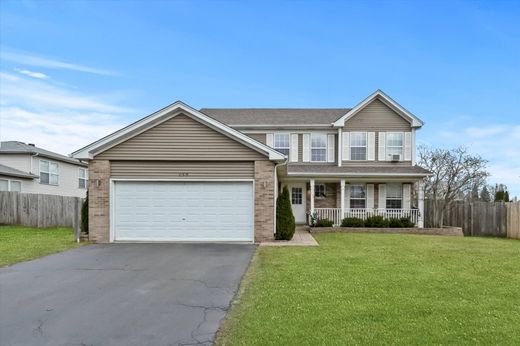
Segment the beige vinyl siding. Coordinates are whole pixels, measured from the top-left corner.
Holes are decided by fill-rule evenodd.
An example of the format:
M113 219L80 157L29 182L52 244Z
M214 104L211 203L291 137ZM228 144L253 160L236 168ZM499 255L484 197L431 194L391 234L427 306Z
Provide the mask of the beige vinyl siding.
M267 160L266 156L196 121L185 115L180 114L101 153L95 156L96 159L121 160L173 160L188 161L206 160L227 161L236 160L240 161Z
M111 161L111 178L117 178L140 179L181 179L185 180L196 179L250 179L254 178L254 161L236 161L232 162L218 161L120 161Z
M344 131L411 131L411 124L379 100L376 99L369 104L350 119L345 122Z
M262 133L263 134L257 134L249 133L248 136L260 142L261 143L266 144L266 134Z

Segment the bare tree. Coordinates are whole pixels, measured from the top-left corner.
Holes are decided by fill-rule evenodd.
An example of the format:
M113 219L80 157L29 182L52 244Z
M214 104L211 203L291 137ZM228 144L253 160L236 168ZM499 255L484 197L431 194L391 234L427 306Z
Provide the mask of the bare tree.
M443 227L444 217L446 211L460 194L468 195L476 185L478 187L485 185L486 179L489 175L486 169L487 161L478 155L473 155L468 152L467 148L463 147L449 150L445 149L435 149L422 146L419 149L419 165L429 170L432 174L425 183L425 196L430 199L434 200L433 207L433 223L435 227Z

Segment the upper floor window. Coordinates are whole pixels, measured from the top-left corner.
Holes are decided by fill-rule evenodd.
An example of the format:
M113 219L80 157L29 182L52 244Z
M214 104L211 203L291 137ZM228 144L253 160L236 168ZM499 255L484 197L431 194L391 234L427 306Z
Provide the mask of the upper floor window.
M365 185L351 185L350 188L350 208L354 209L359 208L363 209L366 208L366 194Z
M274 149L281 153L285 155L289 155L290 149L290 138L289 134L275 133L274 136Z
M404 145L404 134L400 132L388 132L386 138L387 143L386 144L386 151L388 158L392 159L393 155L399 155L399 156L402 161L404 149L403 151Z
M402 200L403 196L402 185L400 184L387 184L386 191L386 208L389 209L401 209L402 207Z
M316 198L325 198L326 196L326 189L325 184L316 184L315 187L315 192L314 194Z
M45 184L54 185L58 185L59 183L59 167L58 163L53 162L46 160L40 160L40 183Z
M0 191L6 191L21 192L21 181L12 180L4 179L0 179Z
M87 169L83 168L79 168L79 188L88 188L88 173Z
M311 161L323 162L327 161L327 135L325 134L314 134L314 132L311 136Z
M367 160L367 132L352 132L350 138L350 152L351 150L350 156L351 160Z

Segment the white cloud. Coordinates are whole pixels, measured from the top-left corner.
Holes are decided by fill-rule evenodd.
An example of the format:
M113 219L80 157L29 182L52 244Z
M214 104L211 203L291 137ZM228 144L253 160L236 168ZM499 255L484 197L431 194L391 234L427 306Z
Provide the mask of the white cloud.
M0 101L0 137L2 141L9 140L15 140L33 143L46 149L64 154L68 154L122 127L128 121L124 118L135 111L131 109L118 106L106 96L92 95L52 84L47 80L31 79L6 73L0 73Z
M31 77L39 79L50 79L48 78L50 77L43 73L27 70L15 68L14 70L19 73Z
M0 47L0 59L24 65L55 69L63 69L102 75L116 75L115 72L82 65L39 56L29 53L14 51L6 47Z

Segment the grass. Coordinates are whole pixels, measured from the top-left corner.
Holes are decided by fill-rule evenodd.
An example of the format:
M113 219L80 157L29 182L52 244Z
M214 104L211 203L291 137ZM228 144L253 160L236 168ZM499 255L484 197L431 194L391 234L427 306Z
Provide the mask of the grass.
M71 228L54 228L42 229L19 226L0 226L0 267L2 267L16 263L33 259L55 253L63 251L80 246L81 244L76 243L74 234Z
M316 238L320 244L319 248L273 247L260 247L242 284L242 292L219 333L217 345L424 345L520 345L520 241L494 238L471 238L391 234L317 234Z

